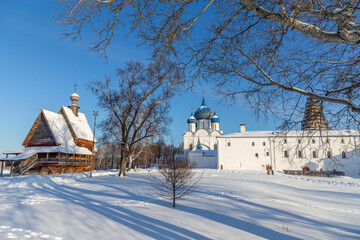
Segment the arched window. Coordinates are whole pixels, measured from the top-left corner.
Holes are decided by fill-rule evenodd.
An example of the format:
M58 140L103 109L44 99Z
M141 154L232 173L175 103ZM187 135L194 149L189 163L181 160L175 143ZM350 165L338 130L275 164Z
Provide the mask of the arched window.
M258 153L255 153L255 157L258 158L259 157Z
M192 149L193 147L193 145L191 144L189 144L189 149Z
M317 158L317 151L313 151L312 154L313 158Z
M214 144L214 148L213 146L214 150L217 150L217 144Z
M331 158L331 151L327 151L327 158Z
M298 156L299 158L303 158L303 152L302 151L298 151Z
M342 151L342 158L346 158L346 152L344 151Z

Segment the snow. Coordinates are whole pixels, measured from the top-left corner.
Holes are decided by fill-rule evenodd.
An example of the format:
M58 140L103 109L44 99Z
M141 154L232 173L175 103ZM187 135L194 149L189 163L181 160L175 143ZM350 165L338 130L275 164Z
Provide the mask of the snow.
M274 176L268 176L265 172L249 171L230 171L212 170L198 171L202 178L195 192L187 198L178 200L176 208L172 208L169 202L157 197L150 189L150 174L158 175L157 171L138 171L130 172L127 177L119 178L114 171L95 172L92 179L85 173L43 176L37 175L0 178L0 239L16 238L23 239L200 239L360 239L360 233L360 180L346 177L330 178L320 178L289 176L276 172Z
M72 97L76 97L80 98L80 96L76 93L74 93L70 96Z
M78 117L74 115L74 114L71 109L68 108L64 106L62 106L63 111L64 109L65 114L68 119L71 126L75 133L76 137L82 139L87 140L92 142L93 140L93 135L92 131L84 114L80 112L78 113Z
M32 156L37 153L59 153L57 152L73 154L90 155L93 153L87 149L83 147L79 147L74 143L75 144L71 144L56 146L35 147L23 147L22 149L22 153L18 155L14 156L10 156L7 158L0 158L0 160L18 160L27 159L27 158Z
M37 153L46 153L59 152L73 154L77 154L90 155L93 153L86 148L77 146L75 142L64 117L60 114L56 113L43 109L42 108L42 112L45 118L48 123L56 142L60 146L52 146L30 147L24 147L11 151L6 152L3 154L16 154L21 153L19 155L7 158L1 158L8 160L18 160L25 159ZM92 133L88 123L84 114L79 113L79 118L75 116L69 108L63 107L66 111L64 112L71 111L72 114L66 113L70 120L70 122L77 135L79 135L81 139L85 136L90 137L92 142Z
M350 136L360 136L360 132L356 130L324 130L322 131L251 131L241 132L237 132L217 137L219 138L240 137L238 138L260 137L278 137L276 136L285 137L302 137L306 136L321 137L327 136L331 137Z

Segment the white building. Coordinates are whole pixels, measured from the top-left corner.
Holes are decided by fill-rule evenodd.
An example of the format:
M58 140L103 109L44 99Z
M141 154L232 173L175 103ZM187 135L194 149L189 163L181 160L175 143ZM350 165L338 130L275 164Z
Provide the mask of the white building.
M197 164L197 167L202 168L217 168L217 137L222 136L223 132L220 129L220 118L216 114L216 112L212 113L211 109L208 106L207 108L204 95L201 106L196 110L195 115L192 111L190 116L187 121L188 125L188 131L184 133L184 154L186 159L190 159Z
M286 132L278 131L246 131L245 123L240 125L240 131L230 134L224 135L219 130L219 124L220 120L218 116L212 115L211 110L206 106L204 98L202 105L188 120L189 129L184 135L184 150L185 158L196 163L198 168L214 168L232 170L265 170L267 166L271 166L273 170L301 170L306 167L312 170L333 171L331 170L343 171L347 175L358 176L360 173L360 132L353 130L330 130L321 109L320 105L313 99L309 99L306 107L304 119L301 131L290 131Z
M217 138L218 142L218 168L232 170L264 170L268 164L275 170L301 170L305 167L314 170L333 171L331 170L343 171L347 175L357 176L360 172L359 148L360 140L359 131L339 131L333 130L319 131L313 131L309 130L303 131L291 131L284 134L284 132L260 131L245 131L245 127L243 124L240 132L224 135Z

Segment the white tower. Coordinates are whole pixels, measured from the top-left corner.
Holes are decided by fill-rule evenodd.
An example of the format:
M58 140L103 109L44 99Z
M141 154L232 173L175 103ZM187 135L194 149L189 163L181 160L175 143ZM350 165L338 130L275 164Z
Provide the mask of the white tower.
M210 119L211 123L211 127L212 131L219 131L220 118L216 115L216 109L214 112L214 116Z
M190 116L187 121L188 125L188 131L192 132L196 132L196 127L197 121L193 114L192 110L191 112L191 116Z

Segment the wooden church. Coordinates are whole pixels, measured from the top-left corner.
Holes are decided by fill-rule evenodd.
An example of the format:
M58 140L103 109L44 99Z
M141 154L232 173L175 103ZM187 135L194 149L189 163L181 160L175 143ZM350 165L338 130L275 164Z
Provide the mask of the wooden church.
M77 104L80 98L75 89L75 93L70 96L72 103L69 107L62 106L57 113L42 109L25 139L22 148L16 150L5 152L6 158L0 160L2 161L1 172L5 163L11 166L11 174L54 174L90 171L94 137L85 115L79 111L79 107Z

